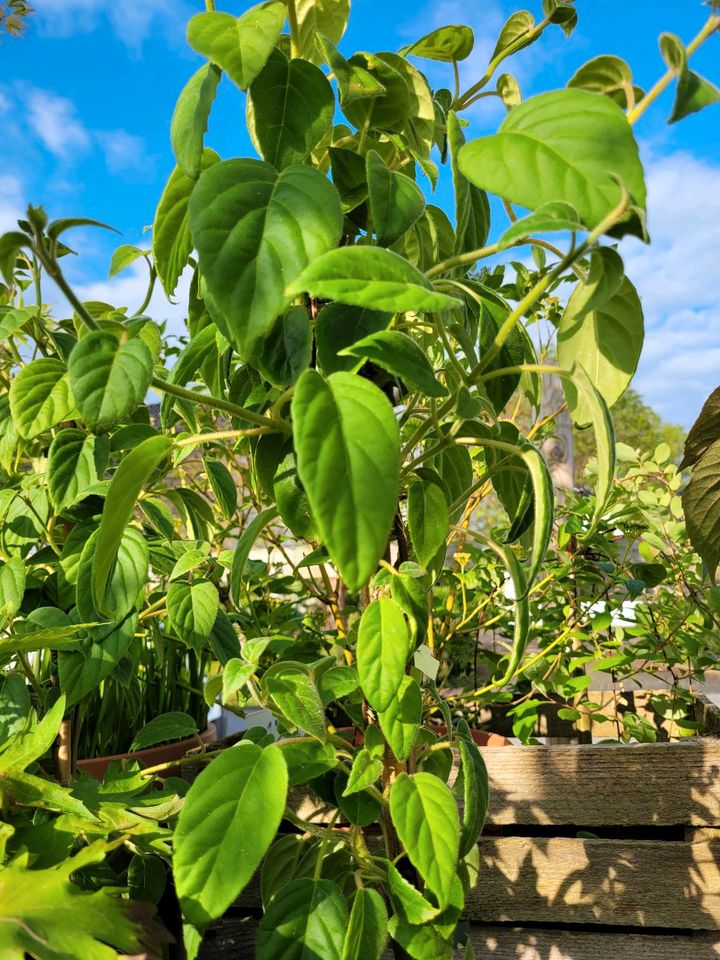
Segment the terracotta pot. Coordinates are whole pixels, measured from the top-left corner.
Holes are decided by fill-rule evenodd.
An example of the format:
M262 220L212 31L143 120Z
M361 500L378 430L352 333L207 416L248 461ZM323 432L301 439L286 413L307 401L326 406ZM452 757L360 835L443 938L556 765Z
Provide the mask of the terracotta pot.
M507 747L512 746L512 742L507 738L499 734L473 728L469 728L474 741L478 747ZM352 742L354 746L361 746L363 742L363 736L361 731L353 727L343 727L336 730L340 735L349 734L353 735ZM440 736L444 736L447 732L446 726L437 724L430 724L428 729Z
M81 760L77 762L78 770L88 773L98 780L102 780L111 762L117 760L137 760L142 762L145 767L149 767L181 759L185 756L187 752L197 746L197 737L192 737L171 743L157 746L138 751ZM206 730L199 736L203 744L211 743L217 740L217 730L214 723L210 722ZM182 776L182 767L174 767L165 772L165 777L176 776Z

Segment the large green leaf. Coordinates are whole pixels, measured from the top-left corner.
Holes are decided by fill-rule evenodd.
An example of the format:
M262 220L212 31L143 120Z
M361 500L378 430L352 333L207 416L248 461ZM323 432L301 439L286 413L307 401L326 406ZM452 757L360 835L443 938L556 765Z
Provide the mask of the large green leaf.
M705 402L700 413L691 428L685 440L684 456L679 468L681 470L693 465L703 454L714 441L720 439L720 388L716 388L710 395Z
M113 553L101 593L96 594L94 590L94 572L103 559L99 554L100 546L100 531L94 531L86 542L81 555L77 583L76 599L79 615L82 621L88 623L109 619L118 620L124 618L136 604L139 593L147 584L149 556L148 544L141 531L135 527L125 527L119 532L117 543L113 545Z
M264 161L237 159L216 164L201 175L190 201L190 224L204 277L206 294L212 316L243 358L249 357L255 344L267 335L292 296L286 288L302 271L339 241L342 228L342 214L337 190L320 172L308 166L293 165L278 173Z
M69 359L68 367L71 385L80 412L90 430L105 431L131 414L144 398L152 378L154 363L150 349L140 337L121 342L111 333L99 330L89 332L75 345Z
M284 811L287 792L287 770L280 748L274 744L263 749L247 741L223 752L199 774L186 795L174 834L173 872L178 895L184 916L195 926L202 929L212 920L222 915L250 880L274 838Z
M47 474L49 497L56 511L60 512L65 507L74 504L86 489L100 479L106 465L109 451L108 439L95 437L76 429L67 429L59 432L54 438L49 450Z
M181 640L194 649L199 655L203 647L208 640L216 619L219 607L219 597L217 589L214 584L206 580L195 580L191 583L176 581L170 585L167 595L167 607L170 624Z
M323 57L329 66L337 82L340 101L343 108L355 100L385 96L387 91L381 82L367 70L357 63L352 63L345 59L327 37L319 34L317 38L318 49L322 51ZM360 165L364 166L363 156L354 153ZM351 151L341 151L347 154Z
M643 172L631 127L619 106L607 97L580 89L566 89L532 97L511 111L500 126L498 133L470 142L461 148L458 158L460 171L475 185L532 210L551 201L563 201L576 208L587 228L594 229L621 201L621 181L637 206L644 209L646 194ZM623 221L617 228L617 235L632 233L642 237L643 233L637 219Z
M483 826L488 807L489 793L487 769L480 753L465 724L458 743L461 761L463 796L463 808L459 852L461 858L468 854L477 843Z
M332 87L320 69L303 59L289 60L277 50L271 56L264 68L250 86L247 103L248 130L256 148L263 158L279 171L293 163L304 161L332 126L335 103Z
M117 554L119 544L134 510L138 495L153 471L167 455L173 445L169 437L157 436L143 441L128 454L115 472L106 500L100 527L98 533L92 570L92 592L96 606L103 613L106 589Z
M406 665L412 649L411 637L403 614L399 606L392 599L382 598L372 602L364 611L359 625L356 653L358 671L363 692L367 700L376 711L383 711L387 709L398 692L404 678Z
M326 742L326 722L323 703L314 681L307 673L287 669L273 674L265 679L265 684L270 695L282 714L291 722L319 741Z
M422 716L422 692L416 680L406 675L402 680L399 689L386 710L379 713L378 717L381 730L398 761L405 761L409 759L418 734Z
M601 248L593 255L588 281L579 283L569 300L558 327L557 346L559 364L568 369L576 363L583 367L610 407L620 398L628 386L637 368L644 337L644 323L641 303L635 288L627 278L623 278L618 288L613 284L604 289L599 278L603 273L608 256L617 257L614 251ZM582 395L577 393L571 382L566 382L565 387L569 410L576 424L583 427L591 421L591 413Z
M359 340L343 350L341 354L364 358L406 381L431 397L447 397L447 390L436 378L431 364L425 352L407 334L393 330L381 330Z
M131 750L142 750L162 743L175 741L191 737L198 732L197 725L192 717L182 711L175 711L155 716L138 731L131 745Z
M387 938L387 912L382 898L376 890L366 887L358 890L355 895L345 938L341 960L380 960Z
M200 175L204 140L210 112L221 76L221 71L215 64L209 63L200 68L189 80L180 94L172 117L170 135L172 147L178 166L187 177L195 179Z
M428 901L413 884L406 880L391 861L387 861L385 865L387 872L387 883L390 900L395 911L405 922L418 925L426 923L435 918L440 913L439 909Z
M39 358L32 361L18 371L12 379L9 395L11 415L18 431L26 439L32 439L69 417L75 406L65 364L59 360L51 358Z
M178 165L171 174L161 196L156 212L153 227L153 254L155 267L167 296L172 296L194 246L188 219L188 201L197 181L189 175ZM201 157L201 172L219 161L219 157L212 149L204 148Z
M447 121L447 135L450 154L455 200L456 238L456 253L462 253L480 249L486 244L489 232L491 219L489 203L486 192L476 186L461 172L458 161L459 152L465 143L465 136L455 111L449 111Z
M377 247L353 246L332 250L312 262L286 290L286 296L292 297L305 291L312 296L355 306L390 312L423 311L441 311L459 306L459 301L433 289L429 281L405 259L394 252Z
M715 580L716 571L720 558L720 440L715 440L704 451L693 467L692 477L682 496L683 505L689 537L694 547L707 565L711 577Z
M385 550L397 504L400 463L399 432L390 403L377 387L365 379L346 373L332 374L326 381L314 371L308 369L298 380L292 406L297 467L319 531L342 577L354 592L368 582Z
M467 58L473 50L474 42L474 34L470 27L462 25L450 25L437 28L400 51L405 56L410 55L443 62L461 61Z
M73 881L72 874L104 863L106 854L118 844L96 841L53 867L43 869L29 868L29 854L20 855L0 869L0 955L6 960L21 960L25 957L49 960L117 960L119 953L127 955L156 954L169 937L153 919L154 907L134 901L123 899L109 886L95 890L83 889Z
M333 881L322 879L298 878L291 881L280 888L269 904L259 926L256 944L256 960L341 960L342 953L349 917L345 899L340 890Z
M421 772L409 776L402 772L393 784L390 797L390 808L394 826L411 862L425 882L426 886L435 896L441 909L448 906L451 901L457 870L460 832L456 804L452 793L445 783L433 775Z
M262 69L280 37L285 18L285 4L281 2L266 2L253 7L237 19L229 14L214 11L196 14L189 22L187 32L188 42L193 49L220 67L242 90L246 90Z
M410 539L419 563L426 569L445 542L450 521L447 501L439 485L431 481L418 480L410 484L408 489L407 506L408 515L407 520Z
M60 689L65 694L68 706L72 706L98 687L101 683L118 664L129 648L137 628L138 622L137 615L133 614L121 622L92 628L88 631L90 636L76 649L60 651L58 655L58 673Z
M344 34L350 14L350 0L295 0L295 4L298 27L299 55L304 59L317 64L322 60L317 43L320 36L326 38L333 44L337 44Z
M382 157L375 150L369 150L366 160L366 172L369 204L373 230L380 246L390 246L400 239L403 235L421 216L425 208L425 200L422 192L416 183L409 177L402 173L389 169Z

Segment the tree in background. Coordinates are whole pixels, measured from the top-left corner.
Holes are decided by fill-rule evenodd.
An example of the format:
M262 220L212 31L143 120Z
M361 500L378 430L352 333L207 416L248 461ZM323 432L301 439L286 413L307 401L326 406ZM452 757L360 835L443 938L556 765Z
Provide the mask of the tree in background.
M613 407L612 414L617 441L624 443L635 449L652 453L660 442L665 442L670 446L673 461L679 462L682 457L685 431L679 424L665 422L656 411L651 408L634 389L629 388ZM590 457L594 456L592 431L575 429L574 436L575 478L580 478Z
M7 2L0 1L0 35L5 32L14 37L22 35L27 28L27 18L35 12L31 5L24 0L7 0Z

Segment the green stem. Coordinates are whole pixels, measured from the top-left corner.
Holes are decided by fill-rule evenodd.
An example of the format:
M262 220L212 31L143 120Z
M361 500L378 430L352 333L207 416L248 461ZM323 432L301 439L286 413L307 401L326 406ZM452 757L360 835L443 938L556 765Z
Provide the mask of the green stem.
M645 111L665 90L678 74L670 68L656 83L640 102L626 113L629 124L634 124ZM704 42L716 31L720 28L720 15L712 13L702 29L687 47L687 54L688 60Z
M36 255L49 276L56 284L86 327L91 330L96 330L100 329L97 322L77 296L67 282L60 268L55 260L49 256L42 238L38 236L36 246Z
M496 243L491 245L451 257L437 264L426 271L426 277L430 279L458 266L469 266L480 260L499 252L499 244Z
M200 393L171 383L158 377L153 377L150 384L156 389L169 394L212 409L222 410L234 416L276 432L290 432L290 426L284 421L270 419L224 399Z
M215 4L215 0L205 0L205 6L207 12L214 12L216 8Z
M154 266L146 256L150 271L150 274L148 288L143 302L133 316L137 316L142 315L149 305L154 289L157 274Z
M297 58L300 54L300 40L299 29L295 4L295 0L286 0L288 24L290 29L291 47L291 58Z
M235 430L219 431L201 434L197 434L175 441L175 447L194 446L217 441L231 439L237 439L248 436L253 436L269 432L269 427L256 427L242 430Z

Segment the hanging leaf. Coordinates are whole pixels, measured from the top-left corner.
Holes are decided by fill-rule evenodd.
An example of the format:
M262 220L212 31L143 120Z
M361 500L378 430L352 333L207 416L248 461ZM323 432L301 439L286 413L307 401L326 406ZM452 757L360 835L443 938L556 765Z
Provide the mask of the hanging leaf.
M24 561L19 557L12 557L0 567L0 618L11 619L17 614L21 606L26 584L26 571Z
M190 79L183 89L178 99L171 122L170 136L172 147L178 166L186 176L194 180L198 178L201 171L204 141L210 113L216 94L222 71L213 63L209 63L199 69Z
M422 693L417 681L406 674L403 678L395 696L391 701L387 709L379 713L378 717L380 728L394 755L401 762L409 759L417 737L422 717Z
M134 527L124 527L113 547L113 554L104 583L102 593L95 594L93 575L102 559L98 553L100 541L100 531L94 531L86 542L81 554L77 580L76 601L80 618L87 623L105 620L122 620L134 608L140 593L147 584L149 557L148 544L141 531Z
M360 683L366 699L377 712L387 710L398 693L404 677L406 665L412 650L411 637L402 611L392 599L381 598L372 602L364 611L359 625L356 655Z
M414 56L444 62L455 62L465 60L473 50L474 42L474 35L471 27L460 25L451 25L438 28L400 51L403 56Z
M259 925L256 944L256 960L309 960L314 957L326 960L341 960L342 952L349 920L345 899L338 887L331 880L304 878L297 878L282 886L270 902Z
M676 35L669 33L663 33L659 40L662 56L668 66L678 77L675 101L669 123L674 123L712 104L720 101L720 90L700 75L690 70L687 64L688 56L686 47Z
M261 531L278 516L278 511L274 506L263 511L254 517L243 531L239 539L234 552L230 576L230 592L233 602L237 605L241 605L243 596L242 587L242 580L246 564L251 550Z
M387 95L387 89L372 73L357 63L351 63L345 59L327 37L320 34L316 38L317 47L322 52L323 58L330 68L337 81L340 101L343 108L356 100L379 97ZM360 164L364 165L364 161L362 156L355 154Z
M408 515L408 532L419 563L426 569L445 542L450 522L447 501L439 485L430 481L417 480L409 485L407 503Z
M183 581L176 581L171 584L167 593L167 607L170 624L181 640L194 650L199 655L208 640L216 619L219 607L219 597L217 589L212 582L204 580L195 580L191 583Z
M608 248L600 248L593 252L588 280L578 284L568 302L558 328L558 362L568 370L575 363L582 365L610 408L622 396L629 384L637 367L644 338L644 322L640 299L632 283L626 277L616 286L617 274L609 281L608 276L620 260L617 254ZM566 382L566 397L573 420L579 426L587 425L591 418L589 410L570 382Z
M421 190L413 180L402 173L390 170L380 155L375 150L369 150L366 159L366 169L368 196L373 229L380 246L392 246L414 224L421 215L425 207L425 201Z
M299 671L283 670L265 678L265 685L271 697L279 709L290 722L321 742L325 742L327 736L324 706L316 685L308 674Z
M280 387L288 387L294 383L302 372L310 366L312 358L313 335L310 317L304 306L292 306L278 318L269 335L255 346L251 362L272 385Z
M121 622L95 627L88 630L89 638L83 641L73 649L60 650L58 654L58 675L60 688L66 697L67 705L71 706L77 703L98 687L102 682L118 665L130 646L137 629L138 621L136 614L131 614Z
M281 2L266 2L253 7L237 19L229 14L214 11L196 14L189 22L187 30L188 43L198 53L206 57L224 71L241 90L246 90L262 69L280 37L286 14L285 4Z
M18 371L12 379L9 392L10 408L14 423L20 435L27 439L31 439L43 433L64 420L68 419L74 410L75 405L65 364L59 360L41 357L32 361Z
M452 792L440 779L422 771L411 776L401 772L393 784L390 797L390 807L392 819L399 838L411 862L437 900L441 909L450 905L456 876L459 851L460 833L457 810Z
M643 90L633 84L632 72L627 62L614 55L599 55L580 67L568 82L567 87L583 89L608 96L624 109L641 99L643 95Z
M391 861L386 862L388 890L392 905L395 911L405 922L415 925L425 924L437 917L441 911L426 899L416 887L406 880Z
M706 400L698 417L692 426L685 440L684 457L678 469L682 470L693 465L704 453L714 441L720 439L720 388L716 388Z
M139 259L146 256L150 252L128 244L123 244L115 250L112 256L109 271L109 278L112 278L122 272Z
M379 389L368 381L346 373L332 374L326 381L314 371L308 370L298 379L292 405L297 469L309 501L319 532L349 589L355 592L368 582L385 550L397 502L400 464L399 431L390 403Z
M274 744L262 749L247 740L221 753L199 775L186 794L174 834L173 875L183 914L194 926L202 929L212 920L222 915L251 879L277 833L285 806L287 791L287 771L280 748Z
M431 364L425 352L406 334L393 330L381 330L355 342L341 351L341 356L362 357L406 381L431 397L447 397L447 390L436 378Z
M365 887L358 890L355 895L345 938L341 960L380 960L387 938L387 912L382 898L376 890Z
M316 319L315 328L318 368L327 375L339 371L354 372L362 366L363 360L345 353L344 348L349 347L378 331L387 329L392 321L392 314L338 303L330 303L323 307Z
M525 101L507 115L496 134L475 140L461 148L458 158L460 171L475 185L532 210L552 201L561 201L575 207L587 228L595 228L621 201L620 181L627 189L635 205L644 211L646 195L643 172L631 127L619 106L608 98L582 89L567 89L538 95ZM633 234L644 238L639 221L627 219L614 228L614 235Z
M488 773L480 752L473 741L467 726L463 720L463 727L459 729L460 737L458 743L462 771L463 807L459 853L460 858L466 856L477 844L487 813L489 798Z
M489 233L491 218L489 203L486 192L473 184L461 171L458 161L459 153L465 142L465 137L456 113L450 110L447 119L447 135L450 154L455 198L456 232L455 253L463 253L480 249L486 244Z
M428 280L404 258L393 252L378 247L354 246L332 250L312 262L286 290L286 297L290 298L305 291L314 297L362 307L391 312L424 311L439 311L459 307L459 301L434 290Z
M158 715L144 725L136 735L131 745L130 749L134 751L141 750L163 743L186 739L198 733L197 725L191 716L185 713L178 711Z
M190 201L190 224L206 286L206 298L212 317L243 358L251 356L255 344L269 334L277 317L293 297L285 287L340 240L342 217L339 197L333 185L318 171L308 166L293 165L278 173L264 161L237 159L216 164L201 175ZM245 227L237 229L242 220Z
M227 467L220 461L205 457L204 462L208 478L215 496L226 519L233 519L237 508L237 484Z
M368 749L361 749L356 753L348 779L342 795L347 797L376 783L382 772L382 759L373 755Z
M168 298L172 297L194 247L188 219L188 202L195 186L196 180L186 174L181 167L177 165L171 174L161 196L156 212L153 227L153 255L155 268ZM204 148L201 157L201 171L219 162L220 158L212 149Z
M720 509L720 440L715 440L704 451L694 465L691 479L682 496L683 508L689 536L693 546L707 566L711 579L715 581L717 568L720 561L720 525L717 521L718 513Z
M332 126L335 102L331 86L320 69L307 61L299 59L288 60L281 52L275 51L249 89L247 105L248 130L255 147L264 159L279 171L292 164L304 162Z

